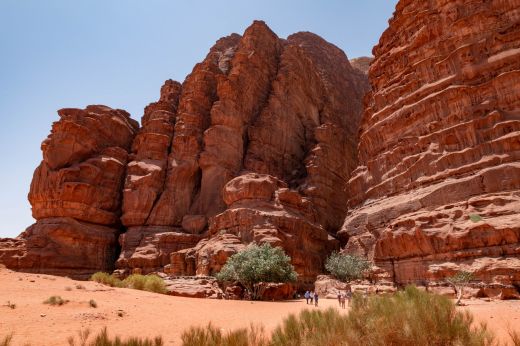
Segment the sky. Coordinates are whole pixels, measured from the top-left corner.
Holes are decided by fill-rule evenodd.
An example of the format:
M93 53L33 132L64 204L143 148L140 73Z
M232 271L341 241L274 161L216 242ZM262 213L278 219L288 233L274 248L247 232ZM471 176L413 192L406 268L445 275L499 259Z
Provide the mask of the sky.
M233 32L242 33L255 19L264 20L277 35L284 38L297 31L312 31L344 50L349 58L370 55L394 10L397 0L258 0L254 1L200 0L185 1L165 0L87 0L81 1L59 0L0 0L0 237L15 237L34 222L27 197L33 172L43 157L39 146L49 133L53 122L58 120L57 109L69 107L83 108L90 104L102 104L127 110L135 120L139 120L146 105L158 98L161 85L167 79L171 78L182 82L195 64L203 59L216 40Z

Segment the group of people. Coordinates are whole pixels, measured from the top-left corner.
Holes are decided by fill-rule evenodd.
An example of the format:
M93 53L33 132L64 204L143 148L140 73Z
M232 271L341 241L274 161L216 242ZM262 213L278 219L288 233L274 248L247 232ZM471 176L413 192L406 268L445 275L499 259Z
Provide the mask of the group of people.
M350 302L352 298L352 294L351 290L348 290L343 293L341 291L339 292L337 297L338 299L339 306L344 309L346 301L348 300L348 305L350 305Z
M304 295L304 297L306 300L307 304L309 304L309 300L310 300L310 304L312 305L314 301L314 304L317 308L319 299L319 295L317 292L311 291L306 291Z

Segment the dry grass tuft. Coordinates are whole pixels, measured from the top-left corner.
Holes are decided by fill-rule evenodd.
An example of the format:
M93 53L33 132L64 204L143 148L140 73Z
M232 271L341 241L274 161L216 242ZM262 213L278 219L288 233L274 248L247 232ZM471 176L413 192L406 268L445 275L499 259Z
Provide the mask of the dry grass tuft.
M59 296L51 296L46 300L42 303L54 306L61 306L69 302L69 300L65 300Z

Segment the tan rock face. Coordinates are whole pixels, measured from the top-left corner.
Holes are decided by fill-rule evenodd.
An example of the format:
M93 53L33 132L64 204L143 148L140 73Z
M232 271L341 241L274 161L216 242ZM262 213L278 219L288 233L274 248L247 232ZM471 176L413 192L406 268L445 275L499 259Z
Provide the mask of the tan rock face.
M520 29L518 25L519 1L474 1L470 4L462 1L427 2L403 0L398 5L388 28L373 51L375 58L370 68L371 93L366 99L358 150L360 163L348 184L350 210L338 235L346 245L345 252L367 254L381 270L379 275L399 284L421 280L440 280L460 269L474 271L479 279L511 286L519 284L520 244L520 225L518 218L520 191Z
M59 111L60 120L54 123L50 135L42 144L43 160L34 174L28 198L32 206L33 216L38 220L15 240L0 240L0 261L7 263L10 268L34 272L42 272L80 277L85 277L97 270L112 270L116 252L117 237L119 232L119 223L121 192L127 161L127 153L138 126L134 120L130 119L128 113L103 106L89 106L85 109L63 109Z
M132 157L128 166L124 192L122 223L130 229L121 238L122 252L117 264L120 270L128 273L135 270L154 271L166 265L165 271L173 275L210 275L219 271L229 257L252 242L267 242L284 247L292 258L303 282L312 280L322 270L324 258L338 244L328 233L334 234L341 225L346 209L347 196L343 189L355 164L355 146L362 105L361 99L369 84L363 73L353 69L342 51L315 35L308 33L298 33L285 40L279 38L262 22L255 22L241 35L234 34L218 41L202 63L197 64L182 86L170 87L167 104L168 110L161 108L161 126L144 119L158 112L155 106L146 109L142 128L133 145ZM180 241L177 248L158 245L167 234L184 234L190 241ZM153 157L140 154L151 142L160 154ZM169 253L170 262L166 264L163 256Z

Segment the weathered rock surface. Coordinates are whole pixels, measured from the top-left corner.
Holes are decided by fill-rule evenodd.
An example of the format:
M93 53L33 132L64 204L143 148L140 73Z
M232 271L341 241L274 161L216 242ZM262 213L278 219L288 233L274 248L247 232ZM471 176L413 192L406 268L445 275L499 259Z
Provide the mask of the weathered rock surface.
M358 57L360 58L356 58L349 60L349 61L352 67L364 73L364 74L368 74L369 67L371 62L373 61L373 57Z
M128 151L139 124L130 118L128 113L103 106L89 106L85 109L63 109L58 112L60 120L54 123L50 135L42 144L43 160L34 174L29 195L29 200L32 206L33 216L38 221L14 240L5 239L0 241L0 260L10 268L33 272L41 272L79 277L85 277L97 270L111 270L117 253L117 237L119 233L119 223L121 192L127 161Z
M223 293L214 277L166 277L165 282L168 294L176 296L195 298L205 298L220 299L223 297Z
M520 284L520 51L519 1L443 1L439 2L400 0L388 28L373 51L375 58L370 67L371 94L367 95L358 148L359 165L348 184L350 210L338 235L345 245L345 252L366 254L380 269L378 276L400 284L422 280L439 281L461 269L475 272L477 279L511 288Z
M219 271L227 258L252 242L267 242L284 247L292 258L301 280L310 282L322 270L324 258L338 244L332 237L341 225L346 209L347 194L339 186L345 186L356 163L355 150L363 96L368 87L367 78L362 72L353 69L342 51L312 33L298 33L285 40L279 38L262 22L254 22L241 36L236 34L220 39L201 63L197 64L182 86L173 84L161 93L161 107L151 105L145 111L142 128L133 145L132 157L128 167L124 193L122 223L129 229L121 238L122 251L116 266L122 271L157 271L161 265L172 275L211 275ZM180 238L170 243L161 239ZM148 153L153 142L153 157ZM159 124L150 119L161 119Z

